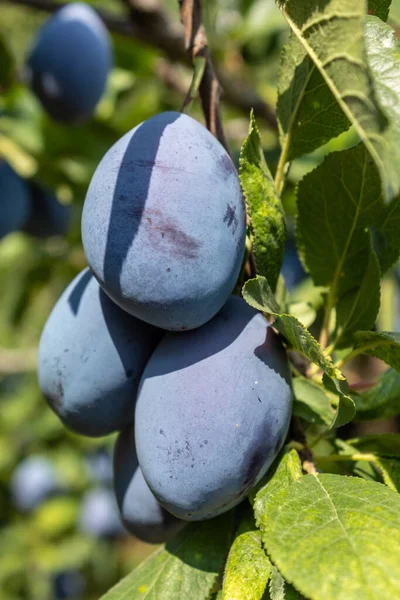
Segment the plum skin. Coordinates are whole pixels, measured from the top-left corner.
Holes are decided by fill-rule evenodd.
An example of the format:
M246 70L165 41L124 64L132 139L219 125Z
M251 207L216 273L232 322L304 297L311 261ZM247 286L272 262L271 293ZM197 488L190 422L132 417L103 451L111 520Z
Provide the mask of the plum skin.
M31 208L31 200L27 186L24 181L5 160L0 159L0 239L9 233L16 231L22 228L29 216Z
M161 506L149 488L139 467L135 449L134 429L133 425L120 432L114 449L114 489L121 516L122 521L127 530L144 542L155 544L168 542L185 526L185 522L173 516Z
M155 116L139 125L120 139L103 157L90 183L82 214L82 239L88 263L102 287L115 303L138 318L163 329L179 331L199 327L212 318L225 303L234 286L240 271L245 247L245 209L236 169L222 145L200 123L182 113L166 112Z
M133 409L140 377L148 358L162 335L161 331L134 318L115 306L99 286L89 269L85 269L70 284L57 302L44 327L39 346L38 375L39 385L50 406L68 428L77 433L88 436L103 436L125 427L133 417Z
M107 78L113 62L110 38L107 30L95 11L88 4L76 2L63 7L50 17L39 32L27 60L27 70L32 88L51 118L64 123L79 123L88 119L92 114L105 89Z
M147 365L142 377L135 410L135 431L137 455L146 481L159 502L176 517L187 520L201 520L214 517L237 505L264 475L280 450L288 431L292 404L291 376L285 351L278 337L261 314L254 310L238 297L231 297L219 314L201 329L180 334L168 333L159 344Z

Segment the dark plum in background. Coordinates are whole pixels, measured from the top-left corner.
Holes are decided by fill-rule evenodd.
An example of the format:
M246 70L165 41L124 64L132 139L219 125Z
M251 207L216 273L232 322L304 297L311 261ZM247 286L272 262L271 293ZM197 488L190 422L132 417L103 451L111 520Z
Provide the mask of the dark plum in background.
M108 75L113 63L110 37L101 20L89 5L82 3L72 3L62 8L49 18L37 35L27 61L27 73L33 90L50 116L56 120L67 123L82 122L91 116L104 91Z
M49 404L67 427L80 434L90 436L102 436L124 427L133 419L133 409L140 377L147 361L162 333L155 328L134 318L118 308L101 289L89 270L85 269L69 285L58 301L48 319L40 339L38 369L39 385Z
M199 327L212 318L225 303L234 286L240 270L245 246L245 210L236 169L224 148L203 126L189 116L174 112L166 112L147 120L121 138L104 156L91 181L84 206L82 220L82 239L88 263L104 290L123 309L144 321L168 330L184 330Z
M49 237L56 235L66 235L68 231L71 215L70 207L60 203L54 194L49 190L43 188L31 181L29 187L31 195L31 211L28 219L22 229L26 232L36 237L42 238Z
M24 181L14 170L8 163L0 158L0 239L9 233L20 229L25 223L30 213L31 207L31 201L28 188Z
M135 412L135 431L137 455L144 476L150 488L162 505L177 517L188 520L199 520L210 518L226 511L239 503L266 472L282 446L288 430L292 405L291 377L285 350L278 337L262 315L247 305L241 298L231 297L219 314L208 324L197 330L180 334L168 333L159 344L147 365L141 381Z
M130 426L120 433L115 446L114 455L114 488L122 520L127 530L143 541L150 543L163 543L168 541L185 526L185 522L173 516L161 506L149 488L139 467L135 449L134 427Z

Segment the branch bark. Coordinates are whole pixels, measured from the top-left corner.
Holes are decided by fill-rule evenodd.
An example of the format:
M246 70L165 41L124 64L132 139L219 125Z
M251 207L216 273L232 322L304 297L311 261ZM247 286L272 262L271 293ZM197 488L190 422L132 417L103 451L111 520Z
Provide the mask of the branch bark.
M186 52L182 38L182 29L173 24L157 0L123 0L129 8L130 19L118 16L103 10L97 10L100 17L111 32L124 36L133 38L143 43L155 47L163 52L170 61L190 64L190 60ZM218 78L224 90L224 100L232 106L248 115L251 109L254 108L255 115L263 120L272 130L277 128L276 120L274 112L268 104L242 79L234 79L223 75L217 67ZM25 6L31 9L52 13L64 6L66 2L56 2L52 0L0 0L0 4L8 4Z
M205 62L204 72L199 87L199 93L206 122L207 127L226 149L229 152L228 144L225 135L223 127L220 104L221 88L214 69L209 50L207 36L202 20L202 9L201 0L179 0L181 20L184 26L185 36L185 48L189 55L194 66L196 59L203 59Z

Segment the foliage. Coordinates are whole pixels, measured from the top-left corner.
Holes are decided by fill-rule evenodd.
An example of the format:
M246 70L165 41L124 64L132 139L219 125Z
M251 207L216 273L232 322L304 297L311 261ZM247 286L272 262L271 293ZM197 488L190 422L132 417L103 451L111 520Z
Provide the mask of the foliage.
M87 465L99 447L109 453L113 439L89 441L65 431L41 399L34 374L37 343L47 315L67 283L85 266L79 227L83 199L95 167L112 144L136 124L158 112L178 109L190 85L190 69L165 63L158 50L128 37L112 36L117 60L106 92L93 119L82 126L66 127L49 120L21 79L23 56L42 16L21 7L2 5L0 40L0 152L20 175L50 187L74 212L69 236L38 240L17 232L0 241L0 550L0 596L6 600L55 598L56 577L67 569L84 575L87 589L76 597L117 599L188 598L195 600L264 600L394 598L400 595L400 434L363 435L358 422L400 416L400 336L394 323L382 330L381 319L387 303L386 282L395 282L395 266L399 258L400 180L400 124L399 49L392 25L400 23L399 3L386 0L325 0L277 0L277 9L270 0L204 1L205 20L220 72L229 76L241 64L245 77L269 103L276 99L279 134L265 128L261 117L245 114L223 104L226 128L238 166L249 217L247 250L255 257L251 278L242 268L243 299L267 316L288 350L293 370L294 418L286 446L248 501L219 518L187 526L178 536L131 571L151 550L120 532L111 539L99 539L83 530L78 523L85 491L100 484ZM63 482L62 491L25 514L14 505L10 484L14 472L25 457L38 454L49 457ZM307 272L307 280L289 292L280 273L287 239L292 236L295 224L298 253ZM365 361L375 380L365 382L356 361ZM111 0L95 4L121 15L120 5ZM187 110L201 121L200 105L194 98ZM165 3L168 16L177 21L177 7L173 1Z

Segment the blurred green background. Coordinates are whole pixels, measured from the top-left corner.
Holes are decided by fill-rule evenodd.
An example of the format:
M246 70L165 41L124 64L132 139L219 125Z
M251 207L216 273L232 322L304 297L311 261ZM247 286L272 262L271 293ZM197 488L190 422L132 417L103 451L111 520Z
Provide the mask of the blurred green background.
M190 83L191 72L188 66L173 60L142 33L140 41L131 36L113 35L115 66L94 117L83 126L63 126L50 120L30 91L19 82L24 60L37 30L48 16L45 12L10 1L0 0L0 156L6 159L22 177L31 178L54 191L61 202L71 206L72 220L68 236L38 240L20 232L12 233L0 241L0 600L96 599L146 556L153 548L125 534L116 519L116 508L111 494L111 461L113 438L90 440L68 433L48 407L38 388L35 371L37 346L42 328L55 301L69 282L85 265L80 236L80 215L87 187L98 163L110 146L127 131L148 117L165 110L179 110ZM205 0L204 18L215 63L232 91L223 103L224 121L233 156L236 161L248 128L248 111L233 98L255 93L269 106L274 106L280 52L289 32L273 0ZM331 149L344 147L354 141L351 131L313 155L299 160L293 165L284 198L290 232L293 225L295 183ZM266 113L258 119L268 160L273 169L279 153L277 133ZM171 0L160 3L142 0L134 3L142 7L160 7L175 30L180 33L178 2ZM128 23L127 3L117 0L102 0L92 5ZM388 278L384 318L393 322L397 312L393 291L396 285L393 274ZM188 110L189 114L204 122L197 100ZM287 275L299 268L288 259Z

